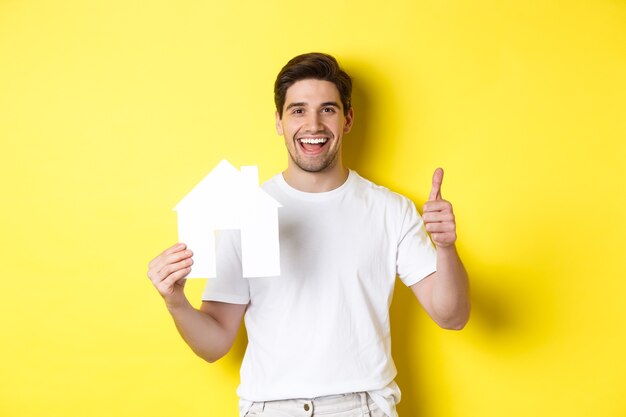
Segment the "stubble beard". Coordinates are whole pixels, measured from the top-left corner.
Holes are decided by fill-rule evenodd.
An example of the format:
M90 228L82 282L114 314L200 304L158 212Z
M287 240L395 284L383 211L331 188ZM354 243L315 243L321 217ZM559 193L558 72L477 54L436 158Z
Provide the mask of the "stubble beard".
M297 150L296 150L299 145L294 136L293 140L294 148L293 154L289 148L288 150L291 160L303 171L311 173L323 172L335 166L339 152L339 148L337 148L333 151L323 154L312 160L307 160L307 158L299 154Z

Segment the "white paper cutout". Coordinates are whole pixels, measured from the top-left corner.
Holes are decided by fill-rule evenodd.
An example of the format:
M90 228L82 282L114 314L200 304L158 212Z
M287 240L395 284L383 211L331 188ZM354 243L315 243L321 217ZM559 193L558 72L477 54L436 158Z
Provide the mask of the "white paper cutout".
M179 241L186 243L188 248L194 252L192 269L187 278L211 278L216 276L215 231L235 228L241 230L241 243L243 276L247 278L276 276L280 276L280 263L278 221L278 208L283 206L258 186L258 168L254 166L244 166L240 171L227 161L223 160L173 208L177 212Z

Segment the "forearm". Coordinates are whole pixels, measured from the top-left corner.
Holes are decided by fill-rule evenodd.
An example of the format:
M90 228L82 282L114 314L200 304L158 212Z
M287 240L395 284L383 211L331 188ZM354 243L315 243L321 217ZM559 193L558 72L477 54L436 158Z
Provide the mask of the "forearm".
M454 245L437 249L437 278L433 283L431 297L432 309L435 316L435 319L440 326L450 329L461 329L468 322L470 311L469 290L469 286L467 274Z
M209 362L214 362L226 354L230 348L228 333L211 315L200 311L192 306L189 302L176 306L167 306L170 313L180 334L185 341L196 354Z

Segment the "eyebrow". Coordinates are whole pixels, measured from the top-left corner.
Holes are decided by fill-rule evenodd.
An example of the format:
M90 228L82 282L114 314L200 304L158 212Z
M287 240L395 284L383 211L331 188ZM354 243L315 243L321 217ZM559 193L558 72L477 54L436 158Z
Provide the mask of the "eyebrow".
M309 105L305 102L297 102L293 103L291 103L284 109L288 110L294 107L306 107ZM329 101L331 102L325 102L321 103L320 107L324 107L331 106L335 107L339 109L340 107L338 103L334 101Z

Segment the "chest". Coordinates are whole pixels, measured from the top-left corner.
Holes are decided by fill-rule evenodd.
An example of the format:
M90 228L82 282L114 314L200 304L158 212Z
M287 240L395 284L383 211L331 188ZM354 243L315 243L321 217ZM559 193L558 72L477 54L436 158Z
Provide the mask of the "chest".
M281 266L285 272L291 273L295 271L322 271L326 274L336 271L350 272L361 271L383 272L381 268L387 269L395 264L395 255L398 237L398 229L384 207L361 205L346 207L338 204L302 207L282 210L279 215L280 235Z

